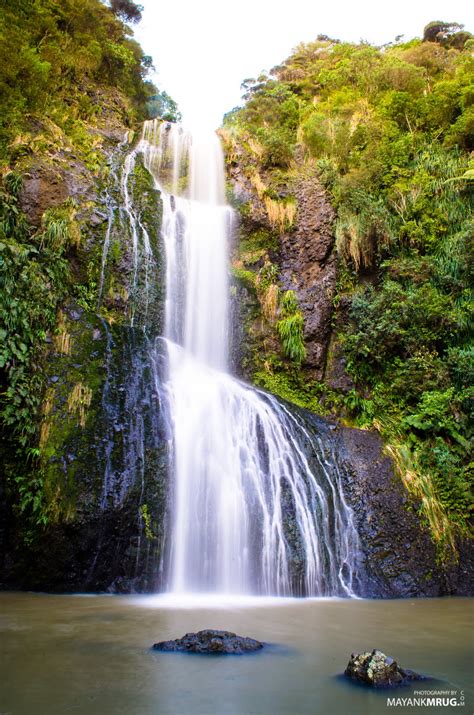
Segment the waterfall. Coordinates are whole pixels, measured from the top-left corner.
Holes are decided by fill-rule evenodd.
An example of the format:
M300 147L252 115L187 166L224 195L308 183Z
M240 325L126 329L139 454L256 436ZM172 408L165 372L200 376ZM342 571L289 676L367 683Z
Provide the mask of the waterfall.
M145 123L142 141L137 148L161 191L164 205L162 231L166 254L166 296L165 337L168 354L167 393L173 434L172 523L168 587L175 592L214 592L280 595L354 595L357 582L358 540L353 515L344 498L337 469L327 458L324 448L297 417L273 397L233 378L228 372L228 239L232 222L232 211L225 203L223 154L216 135L190 134L180 127L155 121ZM302 444L310 444L311 459Z
M130 327L147 327L149 302L152 293L150 279L157 270L156 262L153 254L150 237L130 187L130 180L134 172L138 153L134 150L127 151L125 157L121 156L128 147L128 131L111 158L109 184L105 192L105 201L107 213L107 227L104 238L98 292L98 307L102 305L104 297L104 290L111 243L113 241L119 246L125 243L130 250L131 264L127 269L128 277L127 295Z

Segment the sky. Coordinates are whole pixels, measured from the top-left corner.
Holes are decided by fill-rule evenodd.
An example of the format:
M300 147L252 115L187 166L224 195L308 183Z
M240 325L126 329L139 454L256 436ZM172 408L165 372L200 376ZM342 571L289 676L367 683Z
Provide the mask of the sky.
M185 124L217 128L221 123L223 114L241 103L240 83L246 78L258 76L261 71L270 69L284 60L298 43L313 41L319 33L353 43L364 40L379 45L393 41L397 35L403 35L406 40L422 35L424 26L433 19L465 24L465 29L474 32L474 4L468 0L360 0L284 0L238 0L232 3L219 0L139 0L144 9L142 21L135 27L135 36L146 53L153 57L156 73L151 79L177 101Z

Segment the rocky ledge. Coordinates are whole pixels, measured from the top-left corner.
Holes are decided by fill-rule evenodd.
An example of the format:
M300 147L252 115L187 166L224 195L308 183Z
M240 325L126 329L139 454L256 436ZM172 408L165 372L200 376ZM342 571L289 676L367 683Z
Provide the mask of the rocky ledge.
M427 677L410 670L401 668L394 659L380 651L375 649L371 652L365 652L361 654L352 654L349 662L345 671L345 675L357 682L376 688L389 688L407 684L412 681L421 680L425 680Z
M187 633L182 638L178 639L160 642L153 645L153 650L165 652L182 652L212 654L234 654L238 655L262 649L264 644L251 638L239 636L232 632L216 630L203 630L196 633Z

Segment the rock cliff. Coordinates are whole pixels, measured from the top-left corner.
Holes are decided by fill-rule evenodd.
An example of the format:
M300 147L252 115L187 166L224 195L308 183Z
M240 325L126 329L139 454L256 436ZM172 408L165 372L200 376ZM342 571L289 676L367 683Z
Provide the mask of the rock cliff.
M292 410L299 412L295 405L314 407L316 412L325 414L324 394L328 387L347 394L354 386L345 369L345 361L338 335L348 319L348 301L344 295L337 296L337 283L340 276L340 265L335 247L334 222L335 214L328 196L315 173L304 167L283 186L276 187L278 200L284 201L288 193L295 199L296 211L292 223L276 230L269 217L262 185L269 186L273 177L263 174L257 183L254 179L256 168L242 147L235 149L227 162L230 190L240 222L234 240L234 302L233 355L238 373L293 402ZM470 565L473 551L467 542L459 541L460 559L440 565L436 547L422 514L420 498L408 491L378 432L345 428L333 412L333 424L304 409L300 414L312 433L323 435L334 460L340 466L347 498L355 513L363 554L365 580L361 587L361 595L372 597L432 596L455 593L468 594L474 590ZM275 329L276 317L265 312L265 299L259 286L262 274L270 261L280 291L293 290L304 318L304 335L306 358L300 367L291 366L284 356ZM254 238L259 235L261 250L257 252ZM309 386L316 398L308 396Z
M160 392L163 356L161 343L155 339L161 332L163 304L163 254L160 238L161 201L152 179L127 141L131 135L121 120L106 107L100 133L99 172L92 171L82 160L63 150L28 160L20 198L21 206L32 227L39 227L46 212L73 200L81 236L80 245L68 257L72 278L65 300L58 311L55 330L46 336L46 347L38 357L43 387L38 419L40 460L28 481L36 484L34 511L29 517L28 502L18 505L10 482L2 481L4 519L0 546L1 586L56 591L155 591L159 584L163 551L167 498L168 433L163 414L163 396ZM145 231L151 248L147 254L143 245Z

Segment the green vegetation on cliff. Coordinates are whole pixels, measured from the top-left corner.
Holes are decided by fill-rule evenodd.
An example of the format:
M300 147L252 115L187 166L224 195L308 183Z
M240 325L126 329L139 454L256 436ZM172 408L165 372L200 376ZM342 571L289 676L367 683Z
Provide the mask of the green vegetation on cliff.
M291 359L298 367L305 358L306 352L303 340L303 326L304 320L301 312L298 308L298 304L294 292L290 290L285 293L281 302L280 320L277 323L277 330L280 337L285 355Z
M46 390L45 362L53 355L69 355L71 334L62 307L74 305L80 310L96 312L104 236L107 226L106 191L113 198L123 157L117 147L128 129L130 141L139 122L151 115L176 119L176 105L165 92L160 92L146 77L152 66L125 23L139 21L141 8L131 0L112 0L109 7L99 0L0 0L0 454L7 477L8 500L21 515L26 535L29 525L45 524L59 510L59 482L48 485L55 436L50 428L53 389ZM113 238L101 309L106 320L117 321L117 313L127 314L127 281L130 271L117 238ZM139 163L130 177L143 195L138 209L149 231L156 254L157 219L147 214L147 201L157 203L151 178ZM85 425L91 386L96 378L92 361L90 376L76 381L77 395L71 394L70 422L81 430Z
M324 185L337 212L334 229L338 259L338 279L334 303L332 344L343 354L352 388L335 388L323 380L316 382L306 367L289 366L259 348L254 367L255 380L301 404L340 416L360 427L378 429L394 454L408 486L421 501L423 512L444 555L451 549L456 528L466 533L470 507L470 486L474 472L472 460L473 364L472 330L473 230L473 166L470 154L474 148L474 39L457 24L429 23L423 40L394 43L380 48L364 43L355 45L320 36L315 42L299 45L287 60L256 80L245 80L246 104L227 115L223 132L230 167L238 165L269 215L268 200L285 204L296 177L313 172ZM249 205L242 204L244 231ZM243 261L241 270L252 268Z
M145 78L152 66L151 58L144 54L140 46L131 36L132 32L121 20L136 21L140 17L139 8L130 0L112 3L110 9L98 0L17 0L13 3L8 0L0 0L0 138L0 157L9 158L8 146L22 131L31 134L33 139L38 132L37 122L43 123L46 118L74 140L85 123L94 123L94 119L101 111L101 105L107 98L107 91L119 91L128 104L128 122L145 118L149 101L162 99L161 107L167 112L172 110L165 102L170 99L166 93L159 93L157 88Z
M57 306L66 294L69 275L68 264L64 257L64 251L72 236L68 219L55 217L51 214L45 218L44 228L32 242L28 225L18 206L19 176L11 172L5 177L3 190L0 194L0 377L1 393L0 412L4 450L2 460L9 475L17 484L20 511L32 511L40 521L44 521L42 498L42 477L37 474L32 479L30 472L32 463L36 463L39 453L37 438L38 432L37 417L44 385L39 363L47 333L55 326ZM10 470L16 453L21 454L20 467Z

